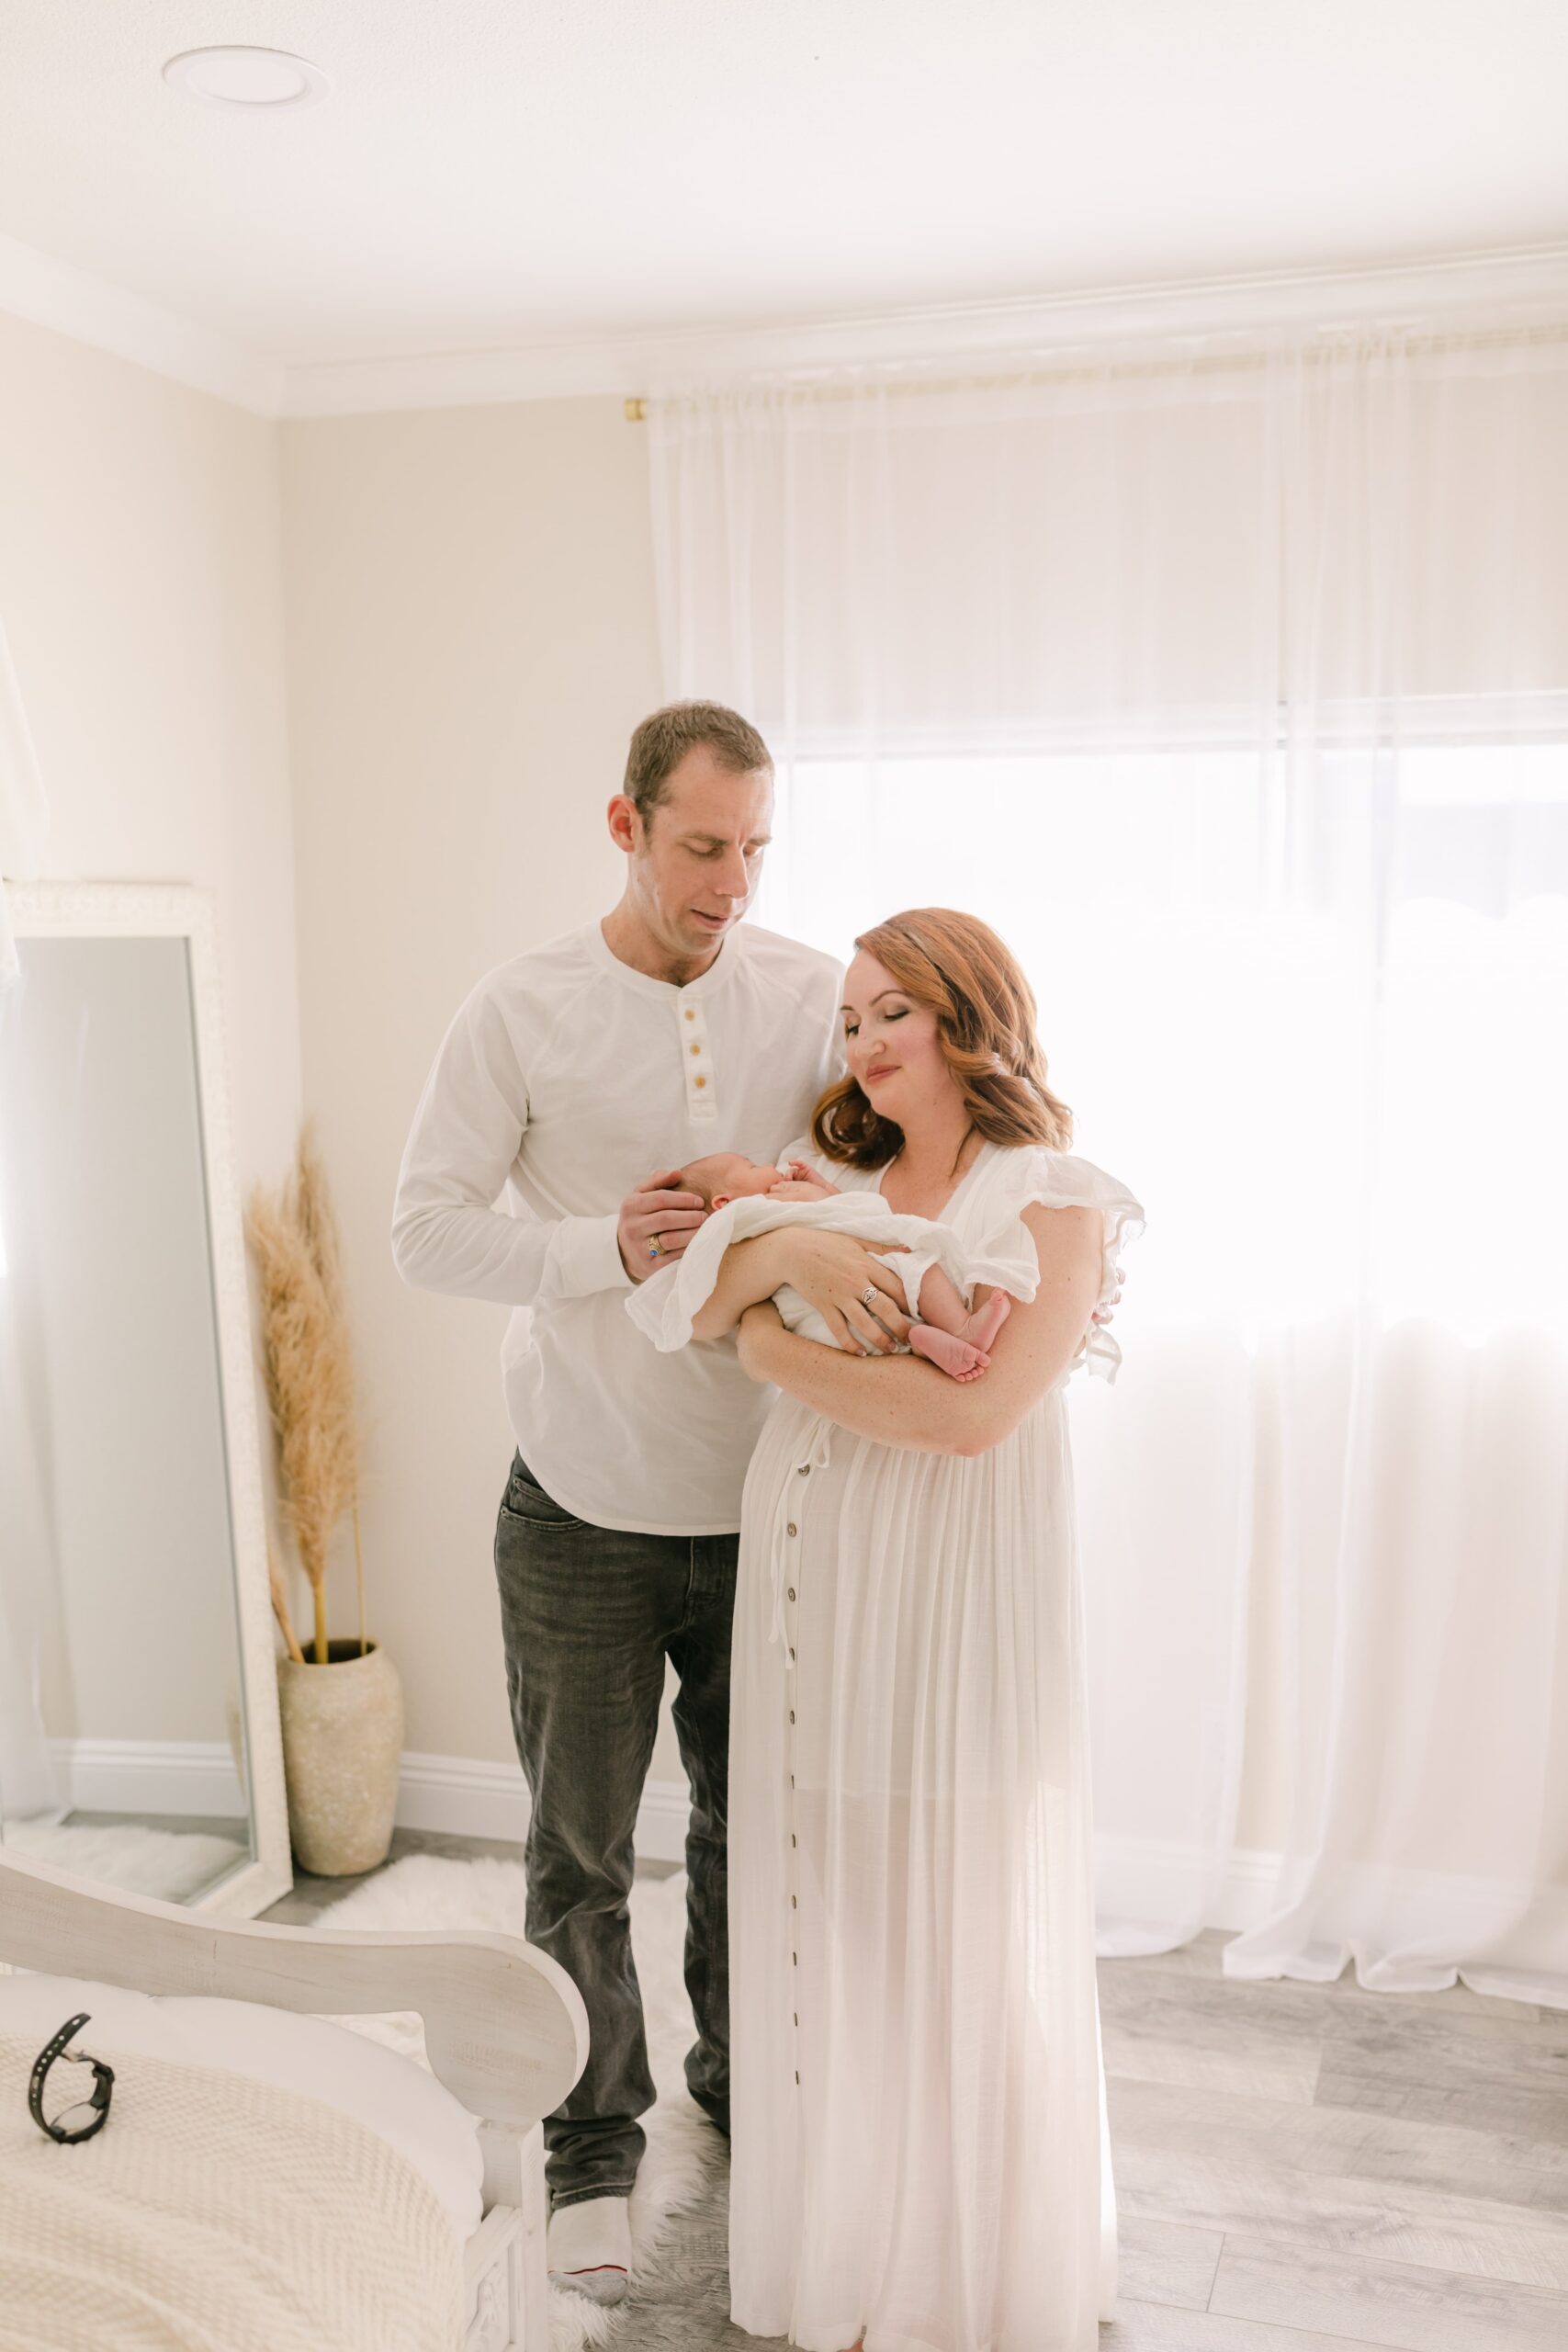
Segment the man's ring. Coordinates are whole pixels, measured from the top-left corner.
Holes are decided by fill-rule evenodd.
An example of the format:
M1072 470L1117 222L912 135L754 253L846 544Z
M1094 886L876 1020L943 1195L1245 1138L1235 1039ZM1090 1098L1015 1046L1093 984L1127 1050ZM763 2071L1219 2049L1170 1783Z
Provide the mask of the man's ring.
M874 1307L878 1295L877 1288L874 1285L868 1284L866 1288L861 1295L863 1304L869 1308Z
M648 1245L648 1254L650 1260L658 1258L661 1253L661 1244L660 1238L656 1236L649 1238Z

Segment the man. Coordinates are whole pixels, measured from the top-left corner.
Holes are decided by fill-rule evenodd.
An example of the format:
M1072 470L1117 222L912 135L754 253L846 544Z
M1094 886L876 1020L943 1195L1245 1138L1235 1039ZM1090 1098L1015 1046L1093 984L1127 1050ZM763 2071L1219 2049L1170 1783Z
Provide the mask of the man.
M606 821L627 863L624 896L606 918L513 958L479 981L451 1023L419 1103L399 1178L391 1238L398 1269L412 1284L511 1304L502 1379L517 1449L498 1517L495 1551L513 1726L533 1803L526 1849L528 1937L571 1973L588 2007L592 2042L585 2074L547 2127L550 2270L601 2302L623 2299L630 2252L626 2204L646 2139L637 2119L654 2102L627 1922L635 1820L656 1733L667 1656L681 1680L673 1716L691 1790L686 1973L698 2034L685 2065L692 2095L721 2131L729 2120L726 1843L729 1648L743 1475L772 1393L741 1374L731 1339L661 1356L625 1314L626 1291L679 1255L705 1215L700 1198L677 1188L682 1165L719 1149L774 1156L806 1129L816 1099L841 1068L840 967L824 954L741 922L759 879L773 811L773 763L758 731L724 706L692 701L656 711L637 727ZM884 1349L908 1328L885 1295L874 1321L862 1296L886 1272L852 1236L803 1233L790 1277L831 1324Z

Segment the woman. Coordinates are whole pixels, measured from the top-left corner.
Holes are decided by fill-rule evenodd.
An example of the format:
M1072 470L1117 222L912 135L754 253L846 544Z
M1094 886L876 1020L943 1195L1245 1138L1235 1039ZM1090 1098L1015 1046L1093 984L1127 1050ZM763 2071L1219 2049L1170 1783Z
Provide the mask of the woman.
M1095 1981L1089 1757L1071 1469L1061 1384L1086 1359L1112 1376L1120 1352L1094 1319L1115 1297L1119 1247L1142 1227L1139 1203L1099 1168L1064 1154L1071 1116L1048 1090L1030 988L1003 943L973 917L928 909L895 917L860 938L844 992L847 1076L818 1104L810 1136L789 1148L842 1186L878 1187L895 1210L943 1218L1017 1296L982 1376L963 1385L896 1346L909 1320L871 1284L832 1349L789 1334L771 1304L790 1245L773 1233L731 1247L694 1330L705 1338L738 1325L744 1369L779 1389L745 1486L733 1649L729 1815L732 2081L731 2313L742 2329L827 2352L1087 2352L1114 2289L1101 2264L1102 2088Z

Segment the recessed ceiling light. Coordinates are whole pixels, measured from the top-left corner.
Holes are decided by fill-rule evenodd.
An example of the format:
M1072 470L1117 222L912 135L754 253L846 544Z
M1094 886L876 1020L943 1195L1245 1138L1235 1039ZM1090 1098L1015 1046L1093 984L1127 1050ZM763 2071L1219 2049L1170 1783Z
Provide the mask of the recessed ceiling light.
M163 66L164 78L171 86L189 96L220 107L276 111L312 104L329 95L331 85L326 74L307 60L277 50L251 46L216 46L197 49L173 57Z

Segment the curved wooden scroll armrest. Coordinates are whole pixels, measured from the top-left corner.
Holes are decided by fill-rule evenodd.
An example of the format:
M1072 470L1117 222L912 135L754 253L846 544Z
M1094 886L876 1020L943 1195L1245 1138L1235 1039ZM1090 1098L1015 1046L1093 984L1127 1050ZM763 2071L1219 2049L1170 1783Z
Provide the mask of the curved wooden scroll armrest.
M587 2063L589 2023L578 1988L557 1962L519 1938L488 1932L367 1932L216 1919L124 1890L95 1887L51 1865L0 1849L0 1962L33 1971L86 1978L156 1996L202 1996L254 2001L293 2011L349 2015L412 2009L422 2017L433 2073L474 2116L523 2133L560 2105Z

